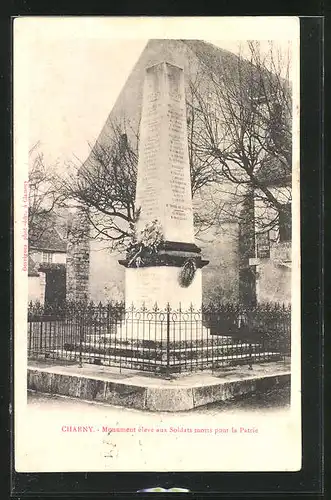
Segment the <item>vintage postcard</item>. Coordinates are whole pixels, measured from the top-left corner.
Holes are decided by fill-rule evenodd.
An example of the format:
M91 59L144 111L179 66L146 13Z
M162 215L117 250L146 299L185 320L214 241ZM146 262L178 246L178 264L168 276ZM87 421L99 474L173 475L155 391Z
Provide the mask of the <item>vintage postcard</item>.
M300 265L299 114L299 19L294 17L169 18L55 17L21 17L14 20L14 182L15 250L14 413L15 471L26 472L173 471L298 471L301 467Z

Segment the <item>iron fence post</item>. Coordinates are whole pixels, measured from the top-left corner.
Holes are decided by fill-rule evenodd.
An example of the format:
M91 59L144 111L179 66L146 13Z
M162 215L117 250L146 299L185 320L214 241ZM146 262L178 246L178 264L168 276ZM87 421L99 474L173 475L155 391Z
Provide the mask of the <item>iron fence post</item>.
M43 317L41 317L40 328L40 352L42 352L43 342L42 344L43 338Z
M83 327L83 313L82 313L79 320L79 368L82 368L82 345Z
M166 362L167 364L166 371L168 378L170 375L170 305L168 302L166 311L167 313L167 322L166 326L167 332L167 357Z
M253 370L252 363L252 345L250 341L249 346L249 370Z

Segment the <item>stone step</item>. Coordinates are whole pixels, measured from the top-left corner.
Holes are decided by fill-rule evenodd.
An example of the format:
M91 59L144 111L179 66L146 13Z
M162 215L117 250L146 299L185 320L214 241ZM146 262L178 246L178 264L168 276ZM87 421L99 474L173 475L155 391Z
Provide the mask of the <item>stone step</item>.
M251 359L252 363L257 362L277 361L281 359L281 354L271 351L261 351L253 353L244 352L235 354L226 354L210 356L206 356L190 359L175 359L170 354L169 365L171 368L188 369L192 366L198 369L211 367L224 366L240 364L248 364ZM108 365L126 368L141 369L162 368L166 368L166 360L154 358L122 356L112 354L89 352L69 351L72 357L77 360L81 360L84 363L94 363L100 365ZM56 350L49 351L49 354L56 355L60 358L63 357L63 351L54 349Z
M161 340L152 340L147 337L135 340L131 339L130 337L126 338L121 337L119 338L114 335L104 335L98 339L92 335L87 335L82 345L98 345L107 348L132 346L136 349L147 349L149 348L154 349L161 346L164 348L166 343L166 337ZM170 339L170 345L176 345L175 349L188 348L195 347L193 348L208 347L216 347L230 345L237 345L230 336L213 336L209 335L207 337L196 339L183 336L182 338L178 338L175 340ZM243 342L239 345L249 345L249 342ZM250 345L258 345L256 342Z
M211 345L199 345L171 346L169 350L170 357L174 358L174 356L179 360L199 359L202 355L209 359L219 356L227 355L232 357L241 354L251 355L251 353L257 354L264 348L258 344L239 343L241 344L230 343L226 344L221 343L218 345L214 345L211 349ZM83 342L81 346L82 351L88 353L102 356L105 355L112 355L130 359L142 357L144 359L157 359L164 360L167 356L167 347L165 343L159 346L154 347L132 346L128 345L124 342L119 342L115 344L93 343ZM80 351L77 344L70 347L67 344L66 352Z

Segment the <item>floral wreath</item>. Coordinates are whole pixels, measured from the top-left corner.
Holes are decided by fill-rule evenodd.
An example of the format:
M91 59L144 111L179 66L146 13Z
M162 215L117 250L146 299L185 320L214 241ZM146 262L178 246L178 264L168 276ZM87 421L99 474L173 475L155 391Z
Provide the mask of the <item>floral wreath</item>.
M184 263L180 270L179 277L179 282L182 287L188 287L193 281L197 268L195 261L196 260L190 259Z
M160 246L164 240L161 223L156 219L151 222L146 224L139 234L134 233L134 235L128 247L129 260L128 267L139 267L154 254L156 254Z

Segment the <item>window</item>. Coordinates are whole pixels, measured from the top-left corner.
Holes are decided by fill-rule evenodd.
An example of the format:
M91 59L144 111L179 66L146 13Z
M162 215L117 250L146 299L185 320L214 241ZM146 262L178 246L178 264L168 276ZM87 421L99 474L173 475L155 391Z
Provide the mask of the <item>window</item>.
M42 255L42 262L45 263L52 263L53 261L53 254L50 252L43 252Z
M291 209L291 204L286 204L288 205L284 205L284 209L280 211L279 212L279 240L280 242L291 241L292 226Z

